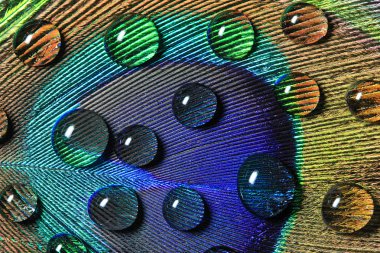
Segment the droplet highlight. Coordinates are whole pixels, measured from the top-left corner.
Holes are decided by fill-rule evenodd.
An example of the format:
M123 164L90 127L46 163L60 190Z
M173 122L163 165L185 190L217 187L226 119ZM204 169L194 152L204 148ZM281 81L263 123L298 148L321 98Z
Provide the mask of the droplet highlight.
M131 227L137 219L139 214L139 201L137 193L134 189L121 186L109 186L96 191L90 198L88 205L88 213L91 219L99 226L104 229L111 230L123 230Z
M7 137L9 133L9 120L7 115L4 111L0 111L0 142L4 141Z
M278 160L270 155L262 154L256 154L247 158L239 169L238 176L238 191L242 202L247 209L254 214L264 218L268 218L276 216L283 212L293 201L296 189L295 179L292 173Z
M0 213L7 219L14 222L24 222L33 220L37 215L39 210L38 205L38 197L37 195L30 185L22 184L13 184L8 186L2 191L1 196L0 209Z
M281 21L283 31L286 36L293 41L299 44L313 44L319 41L327 35L329 26L328 24L328 20L323 11L317 7L311 4L305 3L295 3L286 8L282 16Z
M159 146L157 137L155 133L149 128L141 125L133 125L135 126L130 126L125 129L119 134L117 136L117 150L116 150L118 158L123 161L130 165L139 166L145 166L149 164L154 161L157 156Z
M183 187L179 187L170 191L167 195L164 201L163 208L163 214L165 219L170 226L178 230L182 231L186 231L191 230L197 228L201 224L204 219L205 213L205 204L203 199L199 193L195 190Z
M255 34L253 26L247 16L237 11L226 11L228 12L223 12L216 16L210 23L208 30L208 40L211 47L215 54L226 60L240 60L248 57L252 50L255 42Z
M207 253L236 253L238 252L228 247L222 246L216 246L211 248L204 252Z
M50 253L85 253L89 252L82 240L77 237L73 235L67 234L58 234L56 235L50 239L47 248L47 252Z
M374 201L371 195L361 186L354 184L341 183L330 188L324 198L322 206L322 214L325 224L332 229L341 233L353 233L365 227L369 223L373 216L375 208Z
M200 84L195 83L193 84L187 84L178 89L175 93L173 99L173 105L172 105L174 114L177 120L186 127L195 128L203 126L211 122L214 118L216 114L218 107L218 99L215 93L209 88L205 86Z
M106 33L105 40L105 47L108 54L113 60L119 64L130 68L139 66L151 60L158 53L160 41L158 30L153 22L146 17L136 14L127 14L115 21L110 27Z
M380 83L373 81L366 81L364 82L358 82L353 84L349 89L346 95L346 101L349 108L353 115L362 120L372 123L380 123Z
M318 85L316 81L312 79L308 76L302 73L292 73L285 75L281 76L275 83L275 89L277 100L282 104L289 114L300 116L304 116L308 115L316 109L319 103L320 99L320 90Z
M99 160L103 155L108 145L109 139L109 130L107 125L103 119L97 113L83 109L75 109L63 115L56 123L53 129L52 136L52 142L55 152L61 159L61 160L70 165L76 167L85 167L93 164Z
M55 26L48 22L43 20L34 20L26 23L15 33L13 41L13 48L15 53L21 61L27 65L36 67L45 65L50 63L54 61L59 54L61 49L62 41L61 35L59 31Z

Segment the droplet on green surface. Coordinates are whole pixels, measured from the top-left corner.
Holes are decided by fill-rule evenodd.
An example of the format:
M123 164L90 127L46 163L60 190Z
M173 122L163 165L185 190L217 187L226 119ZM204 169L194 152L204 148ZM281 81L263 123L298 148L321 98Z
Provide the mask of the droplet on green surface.
M243 14L237 11L227 11L229 12L224 12L216 16L211 22L208 29L208 37L209 43L214 52L220 57L227 60L240 60L247 57L251 53L255 39L255 34L254 29L249 19Z
M53 237L49 241L47 249L47 253L86 253L88 252L87 248L83 242L83 241L78 238L75 236L67 234L58 234Z
M142 65L153 58L158 52L160 41L158 31L154 23L146 17L136 14L128 14L123 16L117 20L111 25L106 33L105 40L105 47L108 54L114 61L121 65L128 67L134 67Z

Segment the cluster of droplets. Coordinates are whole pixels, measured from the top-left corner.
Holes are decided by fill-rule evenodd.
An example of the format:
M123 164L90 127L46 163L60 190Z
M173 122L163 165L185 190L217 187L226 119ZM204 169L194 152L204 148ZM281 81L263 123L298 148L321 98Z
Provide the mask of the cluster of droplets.
M242 202L249 211L262 218L270 218L278 215L288 208L294 198L296 187L295 175L273 156L255 154L248 157L239 169L238 176L238 190ZM99 161L109 145L110 133L108 126L101 116L94 112L83 109L76 109L65 114L58 120L52 132L52 141L55 152L66 163L75 167L84 167L92 165ZM120 65L130 68L140 66L155 59L160 51L160 37L156 26L153 21L139 14L127 14L115 21L107 30L104 40L105 49L110 58ZM331 228L342 233L352 233L365 227L372 218L374 210L374 202L370 194L363 188L355 184L337 184L330 189L323 200L322 211L324 222ZM94 192L88 202L88 215L99 227L109 230L123 230L131 228L141 214L140 200L135 190L121 185L104 187ZM215 54L225 60L237 61L247 58L254 51L255 37L255 29L249 18L239 11L228 11L219 14L210 22L207 34L209 45ZM15 34L13 44L14 51L21 61L30 66L42 66L54 62L61 53L62 40L60 32L54 25L42 20L37 20L25 23ZM174 93L172 105L174 115L179 122L188 128L198 128L212 123L219 107L217 95L204 84L191 83L183 86ZM326 36L329 28L327 19L323 11L313 5L304 3L296 3L286 9L281 19L281 24L284 34L295 43L307 45L321 42ZM319 104L320 92L317 82L305 74L296 72L280 76L275 84L276 96L288 113L297 116L305 116L311 114ZM163 216L170 226L183 232L199 227L205 219L205 203L201 195L194 189L179 187L169 191L163 203ZM146 166L156 159L160 148L157 136L150 128L140 125L132 125L127 127L116 136L116 154L121 161L134 166ZM5 188L0 196L0 213L14 222L22 223L36 219L40 210L38 196L29 184L13 184ZM353 84L347 93L346 100L350 110L356 117L372 123L378 123L380 119L380 84L374 81L366 81ZM88 252L86 244L74 235L58 234L49 241L48 252ZM4 141L9 134L10 130L7 114L0 111L0 141ZM207 252L235 252L234 250L223 246L210 248Z

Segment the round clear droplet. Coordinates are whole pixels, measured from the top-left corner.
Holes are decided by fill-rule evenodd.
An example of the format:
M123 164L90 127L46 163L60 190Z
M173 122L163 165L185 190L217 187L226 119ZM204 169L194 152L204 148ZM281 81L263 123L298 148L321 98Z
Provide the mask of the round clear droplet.
M73 235L67 234L58 234L53 237L50 240L47 247L47 253L88 253L88 250L82 240L77 237Z
M110 230L123 230L131 227L137 219L139 214L139 200L136 191L131 188L129 188L122 186L109 186L96 191L91 197L88 204L88 212L90 217L96 224L105 229Z

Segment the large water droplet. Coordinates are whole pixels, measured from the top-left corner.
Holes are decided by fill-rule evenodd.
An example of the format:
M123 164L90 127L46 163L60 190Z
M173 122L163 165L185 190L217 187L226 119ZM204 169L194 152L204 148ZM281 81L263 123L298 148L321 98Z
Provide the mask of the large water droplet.
M249 19L243 14L237 11L230 11L221 13L214 18L211 22L208 29L208 37L209 43L214 52L220 57L227 60L240 60L247 57L252 50L255 40L255 33L252 25Z
M50 240L47 247L47 252L50 253L86 253L88 252L87 248L81 239L73 235L65 234L58 234L53 237Z
M359 118L368 122L375 123L380 123L380 83L372 81L367 81L365 82L359 82L352 85L349 89L346 96L346 100L350 110L355 116Z
M4 140L5 140L8 135L9 131L9 122L7 114L3 111L0 111L0 142Z
M40 20L34 20L24 24L14 35L13 45L14 51L21 61L28 65L33 66L42 66L52 62L58 55L60 51L62 42L60 33L56 27L50 23L46 21Z
M216 246L211 248L204 252L207 253L236 253L238 252L230 248L223 246Z
M203 199L198 192L192 189L182 187L178 187L170 191L167 195L164 201L163 210L163 214L165 219L170 226L178 230L185 231L191 230L199 226L202 222L204 218L205 214L205 205Z
M320 98L320 91L317 82L306 75L301 73L291 73L293 74L283 75L277 80L275 84L275 89L277 98L282 104L286 109L288 113L295 115L301 116L305 116L311 113L318 105Z
M273 157L265 154L257 154L248 157L240 168L238 175L238 190L242 201L246 208L253 213L261 217L267 218L275 216L279 214L285 210L293 200L296 188L295 179L291 172L279 161Z
M109 230L123 230L132 226L135 222L139 213L139 200L137 194L133 189L121 186L109 186L96 191L91 197L88 204L88 212L91 219L102 228Z
M0 211L6 218L14 222L22 222L29 221L36 217L38 213L38 197L30 185L22 184L13 184L8 186L3 190L1 194Z
M361 229L367 225L373 216L375 208L373 198L365 189L358 185L354 184L348 184L344 183L342 184L338 184L330 188L323 200L322 211L323 219L327 226L336 231L342 233L352 233Z
M140 166L144 166L149 164L156 158L158 150L158 141L156 136L154 132L149 128L144 126L139 125L135 125L125 128L117 137L117 154L120 159L125 162L131 165Z
M105 37L105 43L106 51L113 60L119 64L128 67L135 67L143 64L152 59L157 54L159 47L159 35L156 27L154 23L146 17L136 14L128 14L121 17L112 24L108 30Z
M217 97L213 91L207 87L199 84L188 84L183 86L175 92L173 100L173 111L175 116L180 123L188 127L193 127L193 128L202 126L210 122L214 117L216 113L218 106L218 101Z
M104 153L107 147L109 139L109 131L107 125L101 117L97 113L87 110L81 109L77 109L68 112L57 121L54 127L52 135L52 142L56 153L66 163L76 167L84 167L95 163Z
M312 44L317 42L327 35L328 29L328 20L325 15L323 11L311 4L305 3L296 3L287 7L281 19L282 27L284 34L290 39L297 43L302 44Z

